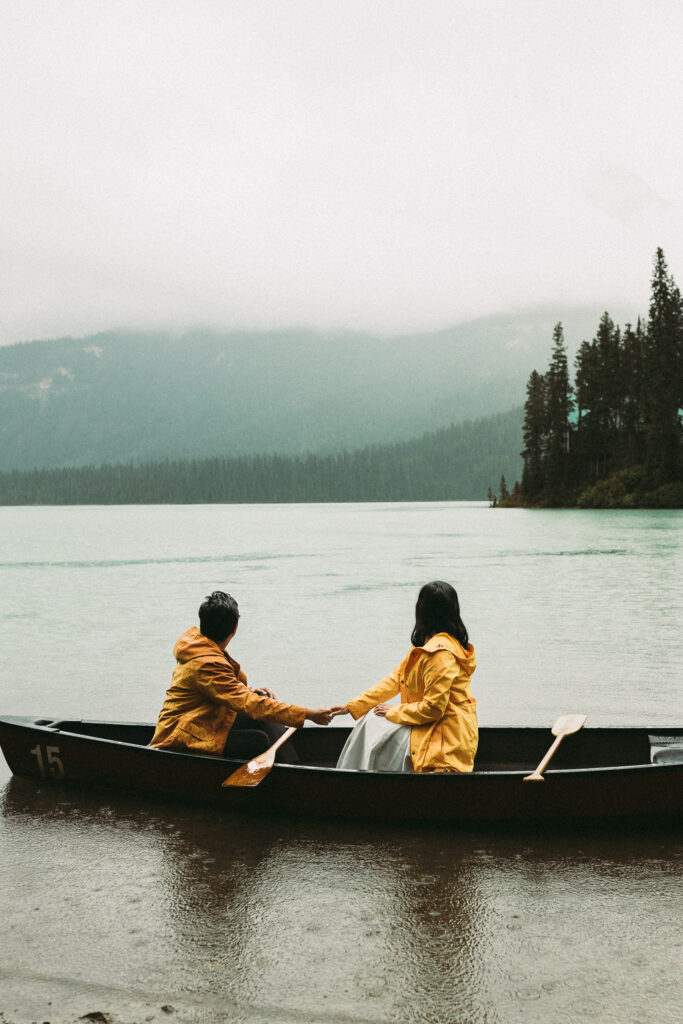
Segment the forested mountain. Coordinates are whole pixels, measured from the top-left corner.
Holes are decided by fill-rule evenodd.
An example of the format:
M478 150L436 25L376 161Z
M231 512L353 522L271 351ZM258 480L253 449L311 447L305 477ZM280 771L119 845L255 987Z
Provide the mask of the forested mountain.
M137 466L113 465L0 473L0 505L45 504L210 503L257 502L463 500L484 498L491 484L497 485L502 474L514 480L521 470L520 443L522 412L521 407L504 414L452 426L407 442L333 454L297 456L269 455L149 463Z
M111 333L80 339L70 338L0 347L0 470L254 454L272 452L295 454L335 452L408 439L468 419L505 411L518 404L528 373L545 351L553 323L562 315L570 345L577 347L590 333L599 311L552 309L482 319L436 333L387 338L356 334L320 335L303 331L222 334L206 331L179 336Z

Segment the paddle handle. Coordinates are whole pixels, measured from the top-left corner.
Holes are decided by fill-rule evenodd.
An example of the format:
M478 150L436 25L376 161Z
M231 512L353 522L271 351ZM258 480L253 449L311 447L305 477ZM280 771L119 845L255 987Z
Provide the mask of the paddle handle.
M267 753L274 753L281 746L290 738L293 733L297 731L297 727L289 727L273 745L268 749Z
M554 755L564 737L564 734L559 734L534 772L528 776L524 777L523 781L530 782L541 782L545 781L542 774L545 769Z

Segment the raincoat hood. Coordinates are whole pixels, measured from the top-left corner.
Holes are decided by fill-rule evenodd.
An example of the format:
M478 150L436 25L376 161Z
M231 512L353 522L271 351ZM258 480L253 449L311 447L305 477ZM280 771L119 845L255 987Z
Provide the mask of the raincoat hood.
M438 633L433 636L418 649L431 653L441 650L446 650L453 654L464 672L470 677L476 668L476 657L474 647L470 644L464 648L454 637L446 633Z
M201 633L197 626L193 626L181 635L174 646L174 655L179 664L185 664L197 658L225 658L226 654L216 643Z

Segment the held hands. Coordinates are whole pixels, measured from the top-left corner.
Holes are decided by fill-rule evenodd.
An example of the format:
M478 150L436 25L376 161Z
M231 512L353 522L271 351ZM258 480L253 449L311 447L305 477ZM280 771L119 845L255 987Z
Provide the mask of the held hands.
M347 705L337 705L332 707L312 710L308 708L307 715L308 719L320 725L328 725L334 717L345 715L350 713Z
M319 708L317 709L307 709L306 718L317 725L328 726L333 716L331 708Z
M334 717L350 714L348 705L344 704L342 705L335 705L328 708L310 709L307 710L307 719L312 721L318 725L328 725ZM390 709L390 705L386 703L380 703L373 708L373 713L384 718Z
M318 725L328 725L334 717L350 714L349 707L345 704L332 706L328 708L308 709L306 717ZM391 706L386 703L380 703L373 708L373 713L384 718Z

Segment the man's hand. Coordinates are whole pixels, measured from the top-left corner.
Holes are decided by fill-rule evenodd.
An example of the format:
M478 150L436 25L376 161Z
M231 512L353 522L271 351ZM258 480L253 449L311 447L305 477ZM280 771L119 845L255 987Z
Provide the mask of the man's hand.
M389 704L385 703L380 703L373 708L373 713L378 716L385 717L387 713L390 708Z
M306 718L318 725L328 726L333 716L330 708L319 708L317 709L307 709Z
M273 691L266 687L258 687L260 688L255 688L251 691L258 695L266 697L272 699L277 699Z
M333 706L329 709L333 718L339 716L345 715L350 713L347 704L341 705Z

